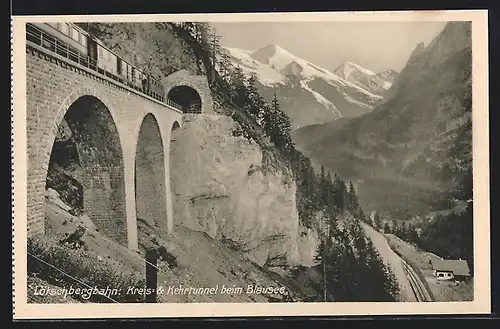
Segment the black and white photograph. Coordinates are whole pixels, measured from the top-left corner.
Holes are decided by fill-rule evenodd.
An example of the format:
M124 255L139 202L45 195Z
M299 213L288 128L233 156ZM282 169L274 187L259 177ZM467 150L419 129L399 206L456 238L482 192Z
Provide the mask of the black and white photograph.
M363 304L365 315L403 305L406 311L432 312L454 302L458 313L490 305L487 295L489 251L479 251L477 237L489 244L488 179L487 101L486 82L487 61L485 12L463 12L455 18L445 11L431 15L372 16L357 17L355 13L335 13L329 19L300 19L299 14L287 19L271 15L264 19L225 15L223 19L178 15L105 19L96 16L24 17L17 22L18 61L16 97L24 98L14 114L14 146L14 185L21 193L15 213L16 303L43 315L43 305L60 304L60 317L66 308L94 304L102 315L111 304L139 304L137 310L154 310L158 316L182 316L156 304L211 304L208 314L216 314L214 303L240 305L241 314L249 314L253 304L265 304L260 313L280 303L281 310L320 307L322 314L339 314L335 305Z

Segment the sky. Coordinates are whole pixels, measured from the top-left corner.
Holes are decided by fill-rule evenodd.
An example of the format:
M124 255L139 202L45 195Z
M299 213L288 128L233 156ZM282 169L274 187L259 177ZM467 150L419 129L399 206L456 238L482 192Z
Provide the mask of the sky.
M220 42L222 46L238 48L248 50L256 50L271 44L276 44L297 56L329 70L333 71L345 61L351 61L373 71L378 72L391 68L399 72L404 66L411 53L420 42L427 44L442 30L446 22L233 22L212 22L211 25L221 37Z

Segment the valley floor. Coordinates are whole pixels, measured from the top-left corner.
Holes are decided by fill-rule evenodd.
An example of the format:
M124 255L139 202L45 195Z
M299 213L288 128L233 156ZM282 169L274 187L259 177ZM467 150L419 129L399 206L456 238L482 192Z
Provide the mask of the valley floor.
M466 282L456 283L453 281L449 282L443 281L439 281L434 277L433 272L429 263L431 259L440 259L440 257L434 254L420 250L420 249L406 242L392 234L385 234L388 243L392 249L409 263L417 272L419 271L421 277L426 278L424 283L432 293L435 300L439 302L454 301L473 301L473 280Z

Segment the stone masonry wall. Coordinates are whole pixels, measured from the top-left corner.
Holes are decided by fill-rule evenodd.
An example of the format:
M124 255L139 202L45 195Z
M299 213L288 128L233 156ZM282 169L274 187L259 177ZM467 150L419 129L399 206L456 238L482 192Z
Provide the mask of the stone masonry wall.
M137 146L136 165L136 195L137 217L147 222L148 225L166 230L167 228L166 199L165 190L166 190L164 177L165 175L165 163L163 153L163 148L160 134L157 123L151 115L147 115L144 119L140 132Z
M95 165L97 166L88 169L83 181L84 191L84 212L91 218L98 229L106 235L113 238L118 242L125 245L127 244L127 234L125 206L124 201L123 168L118 166L114 167Z

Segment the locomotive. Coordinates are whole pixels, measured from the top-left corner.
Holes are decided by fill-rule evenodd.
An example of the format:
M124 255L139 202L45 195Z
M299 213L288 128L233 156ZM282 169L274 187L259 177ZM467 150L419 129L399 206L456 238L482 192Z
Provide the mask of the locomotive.
M64 56L78 63L127 85L132 88L160 101L164 101L165 96L164 92L164 88L160 81L149 75L144 73L123 59L118 56L103 44L103 42L91 35L83 29L72 23L27 23L26 28L27 40L33 42Z

